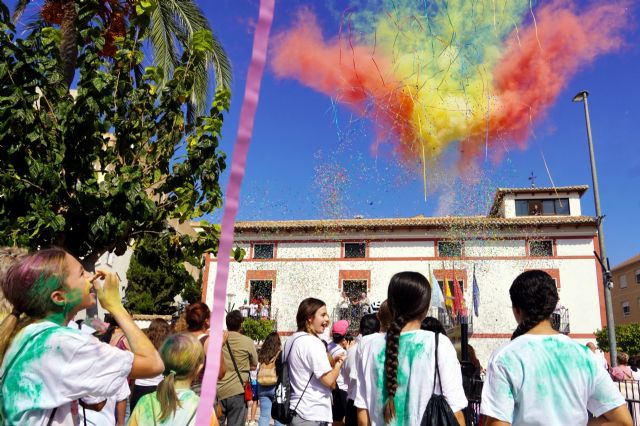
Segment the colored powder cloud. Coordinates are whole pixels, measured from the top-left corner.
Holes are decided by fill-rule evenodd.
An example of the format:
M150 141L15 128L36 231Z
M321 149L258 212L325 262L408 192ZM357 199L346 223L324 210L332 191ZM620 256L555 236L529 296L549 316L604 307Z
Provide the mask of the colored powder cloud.
M409 5L405 2L383 2L378 9L352 8L344 12L339 31L335 38L325 39L313 13L302 9L291 28L276 35L274 42L272 68L277 77L297 79L303 84L329 96L367 118L375 125L377 137L373 144L374 151L382 142L390 142L408 163L436 161L454 142L460 142L459 170L466 170L490 148L495 158L499 158L499 144L524 148L534 123L543 116L573 75L599 55L619 49L624 43L622 35L630 15L624 3L595 4L579 11L570 0L556 0L532 8L527 0L511 0L506 2L450 0Z

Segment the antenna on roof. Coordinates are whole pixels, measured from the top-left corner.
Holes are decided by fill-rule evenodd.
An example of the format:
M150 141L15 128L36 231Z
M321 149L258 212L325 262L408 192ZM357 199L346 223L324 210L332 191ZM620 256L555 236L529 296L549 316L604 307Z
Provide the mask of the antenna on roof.
M532 170L530 177L529 175L528 179L531 183L531 188L535 188L536 187L535 180L538 177L534 175L533 171Z

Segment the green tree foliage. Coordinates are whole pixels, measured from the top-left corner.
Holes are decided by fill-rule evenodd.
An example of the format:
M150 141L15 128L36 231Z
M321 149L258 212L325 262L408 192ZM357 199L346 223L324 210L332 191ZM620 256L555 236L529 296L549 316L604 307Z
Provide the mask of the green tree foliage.
M174 300L176 296L182 292L185 287L197 288L196 281L186 269L184 263L179 260L182 256L170 245L165 244L165 241L155 236L147 235L135 247L127 274L128 285L126 293L126 307L131 313L148 314L173 314L176 310Z
M244 335L249 337L255 341L264 341L269 334L275 330L275 321L266 319L259 319L247 318L243 321L241 330Z
M630 355L635 355L640 354L640 323L634 323L630 324L616 325L615 328L616 332L617 350L624 352ZM601 330L597 330L595 333L598 346L602 351L609 352L609 345L607 331L607 327L605 327Z
M169 220L186 221L208 214L221 206L222 198L218 179L225 166L225 155L217 149L224 113L228 108L229 92L218 90L208 114L188 122L185 114L194 89L194 65L204 56L213 42L209 31L198 32L185 48L171 78L166 78L160 67L147 67L139 80L134 76L144 60L140 27L148 21L152 9L149 2L137 2L123 36L114 38L117 50L113 59L99 54L104 46L104 24L97 13L102 1L84 0L77 5L78 48L77 73L77 95L73 98L64 79L59 48L60 30L54 27L38 28L23 38L17 34L4 3L0 3L0 245L17 245L32 248L60 245L90 265L105 251L123 254L128 244L149 233L157 236L195 265L201 262L203 252L216 252L219 230L215 225L197 236L181 235L167 225Z

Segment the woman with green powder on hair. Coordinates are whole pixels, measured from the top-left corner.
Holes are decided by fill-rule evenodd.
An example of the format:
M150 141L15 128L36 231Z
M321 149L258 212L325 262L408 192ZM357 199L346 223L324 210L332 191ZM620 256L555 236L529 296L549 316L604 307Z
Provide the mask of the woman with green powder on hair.
M481 414L486 416L484 426L520 425L524 426L575 425L610 425L631 426L632 420L620 391L615 387L606 370L602 369L587 347L576 342L552 328L550 319L559 299L554 279L544 271L532 270L520 274L514 281L509 291L514 315L518 325L509 343L495 351L490 360L482 393ZM589 421L588 411L594 418Z
M87 396L108 398L116 393L129 378L153 377L163 371L163 363L153 345L133 321L122 305L119 293L119 283L114 275L101 272L91 277L75 258L61 249L53 248L34 252L24 257L9 268L1 283L5 296L13 306L13 311L0 325L0 423L4 425L75 425L77 421L77 400ZM122 351L77 330L66 327L67 323L80 311L94 305L96 296L90 292L93 285L102 307L111 313L124 331L131 346L131 352Z
M387 302L391 320L386 334L378 333L363 338L358 346L357 387L354 404L357 409L357 421L359 426L373 425L416 426L420 425L428 403L434 393L443 395L451 410L453 415L460 425L465 424L462 410L468 406L463 388L461 371L454 346L446 336L421 329L421 322L427 316L431 295L431 287L428 281L422 274L415 272L399 272L392 277L389 284ZM434 385L436 366L436 356L439 374L438 387Z

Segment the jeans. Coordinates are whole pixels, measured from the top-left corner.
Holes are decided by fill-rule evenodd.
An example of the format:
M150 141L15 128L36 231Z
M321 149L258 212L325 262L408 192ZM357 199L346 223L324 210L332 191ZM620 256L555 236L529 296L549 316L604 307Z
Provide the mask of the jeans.
M271 409L273 400L275 396L275 385L271 386L264 387L258 384L258 396L260 407L260 416L258 422L258 426L269 426L271 418ZM282 424L275 420L275 426L282 426Z

